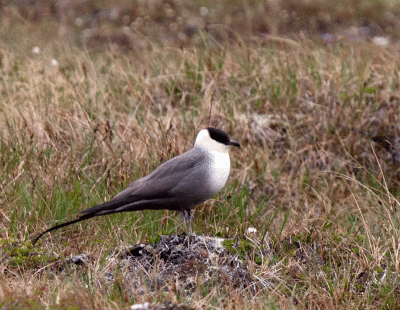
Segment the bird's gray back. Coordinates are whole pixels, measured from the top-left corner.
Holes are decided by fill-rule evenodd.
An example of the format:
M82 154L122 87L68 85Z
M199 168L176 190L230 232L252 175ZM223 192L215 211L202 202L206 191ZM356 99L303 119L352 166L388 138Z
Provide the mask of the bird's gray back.
M204 201L212 196L211 188L209 183L210 175L210 159L202 148L194 148L183 154L173 158L161 165L149 175L137 180L131 184L124 190L114 197L114 200L120 199L132 201L149 200L160 200L164 199L167 209L174 209L178 210L191 208Z

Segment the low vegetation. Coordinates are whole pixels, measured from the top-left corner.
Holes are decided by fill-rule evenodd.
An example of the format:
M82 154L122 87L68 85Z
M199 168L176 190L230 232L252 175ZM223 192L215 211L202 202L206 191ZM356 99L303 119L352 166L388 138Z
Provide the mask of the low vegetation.
M325 29L311 28L310 34L272 25L265 28L266 35L260 35L260 30L223 28L217 33L206 27L197 27L188 40L178 41L168 32L167 41L143 32L139 38L132 35L130 45L120 44L109 33L99 41L80 41L82 30L71 29L67 19L58 30L71 31L67 41L52 32L39 34L32 30L59 26L60 20L53 16L32 18L27 8L3 5L2 10L14 13L2 19L0 58L1 73L0 90L0 305L2 309L125 309L136 303L145 303L217 309L371 309L375 308L396 309L400 307L399 270L400 266L399 185L400 177L399 64L398 43L390 28L375 25L397 13L395 4L382 1L376 9L358 8L366 21L380 29L378 35L390 43L380 46L372 35L353 37L348 35L348 26L327 18L333 40L324 40ZM81 210L108 200L132 181L147 174L163 162L191 148L197 132L208 125L226 130L243 148L231 152L232 167L228 184L217 196L196 209L193 228L198 235L219 238L230 257L228 269L236 262L246 273L246 281L240 284L224 279L218 272L224 269L223 256L200 247L198 258L212 261L208 267L217 269L206 281L189 270L192 286L182 285L182 274L164 273L167 262L150 251L145 259L152 266L143 270L138 282L129 278L123 253L142 242L155 251L167 238L184 238L184 228L178 214L166 211L146 211L95 218L46 235L34 248L28 239L55 224L72 218ZM332 8L320 1L306 1L315 5L317 17L337 16L340 6ZM13 33L23 35L24 40L11 38L7 31L17 18L20 22ZM208 4L178 8L191 16ZM156 28L161 23L152 10L147 21ZM120 25L103 22L107 29L122 31ZM289 1L292 11L301 16L302 8ZM287 13L288 8L277 2L276 10ZM350 15L353 25L362 26L362 21ZM338 1L355 6L358 1Z

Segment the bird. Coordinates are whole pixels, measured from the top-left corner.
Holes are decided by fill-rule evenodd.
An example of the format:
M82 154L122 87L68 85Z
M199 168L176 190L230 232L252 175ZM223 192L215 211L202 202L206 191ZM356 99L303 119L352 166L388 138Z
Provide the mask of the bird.
M214 127L208 127L199 131L192 149L163 163L150 174L133 182L109 201L82 211L78 214L78 218L52 227L41 233L32 240L33 246L45 234L63 227L94 217L117 213L144 210L159 210L164 209L180 211L184 225L188 224L190 234L194 207L211 198L222 189L228 178L230 170L230 159L228 150L231 146L240 147L240 143L231 139L225 131Z

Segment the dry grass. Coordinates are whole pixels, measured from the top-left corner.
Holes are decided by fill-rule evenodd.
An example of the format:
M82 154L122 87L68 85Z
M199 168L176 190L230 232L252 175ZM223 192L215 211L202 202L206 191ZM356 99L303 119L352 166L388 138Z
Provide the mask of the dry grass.
M146 40L146 44L123 49L108 45L98 48L82 48L57 40L43 47L40 55L30 53L32 42L16 49L5 43L1 46L0 119L0 216L1 220L0 303L3 309L123 309L134 303L168 301L200 307L236 309L293 308L297 309L378 308L395 309L399 307L399 189L400 173L399 70L400 58L395 44L384 49L366 41L323 45L301 37L294 39L271 37L268 42L218 41L208 32L200 32L198 42L188 42L186 47ZM108 260L109 254L139 242L156 241L160 234L172 235L183 230L178 216L171 212L140 212L94 219L46 236L40 246L32 249L27 238L66 218L71 219L78 211L108 199L134 179L147 174L164 161L189 149L199 129L209 125L216 126L229 132L244 147L231 153L232 169L229 183L215 199L198 208L193 229L199 234L235 238L242 242L242 252L238 251L258 288L239 289L228 285L199 286L193 295L185 295L174 289L154 291L151 287L145 287L144 292L131 294L116 266ZM68 256L86 253L91 260L87 265L64 268L62 272L57 268ZM111 282L104 280L112 267L118 274ZM247 238L244 231L255 226L257 233ZM267 245L271 249L260 259L258 255Z

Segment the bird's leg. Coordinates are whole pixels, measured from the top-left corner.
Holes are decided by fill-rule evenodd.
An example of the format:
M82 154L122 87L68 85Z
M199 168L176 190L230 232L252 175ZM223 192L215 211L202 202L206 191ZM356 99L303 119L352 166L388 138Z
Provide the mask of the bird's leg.
M184 210L182 210L180 211L183 224L185 230L187 230L186 221L186 211Z
M191 218L187 209L179 211L181 212L182 221L186 234L188 230L188 223L189 225L189 229L190 231L188 236L187 237L188 249L190 245L189 243L189 239L191 232Z
M184 228L185 226L185 231L189 233L190 236L192 233L192 227L191 225L194 213L194 211L192 210L180 210L183 224Z
M192 227L191 225L194 214L194 210L190 209L187 213L188 213L188 217L189 229L189 234L192 235Z

